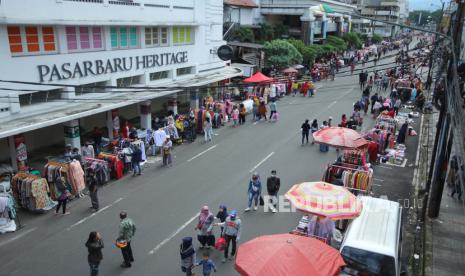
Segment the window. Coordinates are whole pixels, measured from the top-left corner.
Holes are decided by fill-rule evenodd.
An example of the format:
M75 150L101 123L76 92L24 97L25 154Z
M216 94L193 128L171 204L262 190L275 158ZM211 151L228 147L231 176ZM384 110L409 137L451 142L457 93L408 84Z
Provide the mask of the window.
M49 26L40 27L38 26L8 26L7 29L9 42L10 46L10 50L12 54L34 53L39 53L55 52L56 50L55 35L54 28Z
M87 50L91 50L96 49L98 50L103 48L102 37L102 31L101 27L71 26L67 26L65 29L66 33L68 50L72 51Z
M182 27L173 27L173 44L178 45L186 44L190 44L194 41L192 41L193 36L192 31L193 33L192 27L180 26Z
M139 36L137 27L111 27L110 29L111 43L112 48L116 49L120 49L135 48L139 46Z
M147 47L162 45L160 46L164 46L168 45L168 28L166 27L149 27L145 28L145 43Z
M61 99L61 93L60 89L54 89L56 90L43 91L27 94L25 94L19 95L19 100L20 106L25 106L37 104L41 103L52 102L50 101Z
M126 87L134 85L141 84L141 75L137 75L139 76L135 76L123 78L117 79L117 87Z
M181 68L178 68L176 72L177 72L177 76L181 76L186 75L194 73L193 72L194 67L185 67Z
M150 81L155 81L169 78L169 72L171 71L162 71L158 72L150 73Z

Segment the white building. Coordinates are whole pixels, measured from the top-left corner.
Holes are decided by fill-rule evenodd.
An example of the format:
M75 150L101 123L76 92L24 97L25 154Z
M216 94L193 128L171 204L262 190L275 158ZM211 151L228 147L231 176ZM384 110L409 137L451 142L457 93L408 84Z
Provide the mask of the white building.
M177 102L192 102L193 107L198 106L198 93L176 95L177 90L168 88L156 91L128 89L124 91L98 86L185 87L212 84L241 74L240 70L226 66L216 55L216 49L225 43L222 38L223 10L223 0L2 0L0 6L0 92L0 161L4 161L11 157L14 165L18 154L22 154L17 149L20 140L25 139L28 153L56 144L62 146L67 142L79 147L79 128L85 132L95 127L107 127L110 137L114 128L113 119L117 116L129 119L140 118L140 127L150 128L151 114L167 106L175 110ZM40 85L23 84L18 82L40 83Z

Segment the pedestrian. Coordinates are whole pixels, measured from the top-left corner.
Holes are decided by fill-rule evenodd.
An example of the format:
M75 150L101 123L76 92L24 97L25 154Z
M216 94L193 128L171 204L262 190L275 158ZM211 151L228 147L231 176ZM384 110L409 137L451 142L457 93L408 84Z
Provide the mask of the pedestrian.
M100 152L102 141L103 133L98 127L94 127L94 129L92 135L93 140L94 144L95 155L98 155Z
M204 135L205 143L212 141L212 130L211 125L210 118L205 118L204 125Z
M400 98L397 98L395 101L394 106L394 110L396 115L397 115L399 110L401 106L401 102Z
M258 99L256 96L253 101L252 111L253 115L253 119L254 121L259 120L259 112L258 107L259 109L259 104L260 104Z
M236 252L236 245L237 241L239 241L242 229L241 224L241 220L237 216L237 210L232 210L230 214L226 219L225 223L218 223L219 226L224 226L223 234L225 239L224 257L222 260L223 263L225 263L227 259L231 261L234 257ZM229 247L232 242L231 257L228 257L229 253Z
M246 112L247 112L245 107L243 103L242 104L241 102L240 107L239 113L240 111L239 118L239 124L242 125L240 124L245 124L246 118Z
M210 249L210 246L214 246L215 242L213 237L213 242L211 241L212 237L212 233L214 218L214 216L210 211L208 206L204 206L200 211L198 218L198 222L195 228L198 232L198 234L197 238L201 245L200 244L200 249L207 248L205 249Z
M236 105L233 107L232 116L233 122L233 126L235 129L238 125L239 119L239 110Z
M68 199L70 195L70 193L65 185L65 181L64 177L58 177L55 181L55 185L57 189L60 194L58 198L57 197L58 204L56 208L55 215L58 215L60 208L61 206L62 208L62 214L64 215L68 215L71 213L66 211L66 207Z
M257 172L255 172L252 177L253 178L249 181L248 192L248 206L245 210L245 212L248 212L252 206L252 202L254 201L254 210L255 212L258 208L259 198L261 195L261 187L262 189L261 182L259 176Z
M277 121L277 104L275 100L273 99L270 104L269 106L270 110L270 117L269 115L270 121L274 120ZM273 117L274 116L276 117Z
M192 244L192 237L184 237L180 246L181 266L182 272L184 272L186 276L190 276L193 275L192 270L193 267L196 262L195 256L195 250Z
M133 152L131 155L131 161L133 172L133 176L140 175L142 174L141 169L140 163L142 160L142 152L140 147L138 146L134 146Z
M376 93L372 96L371 97L371 112L373 115L374 111L374 106L376 102L377 100L378 102L378 93Z
M304 140L306 140L306 144L308 144L309 136L309 132L311 128L310 124L308 119L302 124L301 128L302 132L302 140L301 142L303 146L304 144Z
M83 147L81 148L82 156L83 157L95 158L95 153L94 148L91 141L87 141Z
M89 183L88 187L90 199L91 199L91 209L95 212L99 210L98 190L98 184L97 186L98 181L94 171L90 171L88 174L88 178L87 178Z
M266 106L264 101L261 101L259 106L258 109L259 115L258 120L261 120L262 117L266 118L265 119L266 122L267 120L267 114L266 116L267 111Z
M131 241L135 234L136 230L135 225L131 219L127 217L127 213L123 210L120 214L120 219L121 219L119 227L119 233L117 241L122 241L126 242L126 246L122 247L121 250L123 257L123 262L120 266L124 268L128 268L132 266L131 264L134 260L131 245Z
M279 191L280 187L280 178L275 174L277 174L276 170L272 170L271 172L271 176L267 178L267 190L273 207L272 208L272 212L276 214L277 208L278 199L277 195Z
M346 114L342 114L341 119L341 123L338 125L341 127L345 127L343 128L347 127L347 118Z
M212 270L215 272L217 272L216 267L213 261L211 260L208 252L204 252L202 255L202 259L199 263L195 264L198 266L202 266L202 268L203 276L210 276Z
M315 92L315 86L313 81L309 81L308 83L309 87L309 96L312 97L313 97L313 96Z
M328 127L332 127L332 122L333 118L330 116L328 119Z
M299 87L299 83L296 81L295 80L292 84L293 97L295 97L298 91Z
M90 269L90 276L98 276L100 263L103 258L102 250L104 247L103 241L101 237L100 233L93 231L94 232L90 232L87 242L85 244L88 250L88 262Z
M172 164L172 159L171 155L172 147L172 142L170 138L170 136L167 136L162 146L163 158L163 165L166 166L171 166Z
M351 75L353 75L355 68L355 64L353 61L350 65Z
M364 108L364 115L367 115L368 110L370 102L369 101L368 97L363 97L363 99L362 99L364 106L363 104Z
M228 215L227 208L225 205L220 205L219 208L219 210L215 218L220 220L220 222L224 223ZM221 236L223 236L223 232L224 228L225 227L221 226Z

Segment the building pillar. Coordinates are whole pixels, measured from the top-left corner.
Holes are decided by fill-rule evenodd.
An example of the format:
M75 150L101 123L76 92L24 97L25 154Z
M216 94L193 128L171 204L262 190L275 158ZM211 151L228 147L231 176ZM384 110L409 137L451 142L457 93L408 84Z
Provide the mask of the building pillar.
M139 105L140 113L140 124L142 129L147 129L145 130L152 129L151 122L151 101L147 101L145 102L144 102Z
M119 110L117 109L112 109L114 110L107 111L106 114L106 126L108 130L109 140L113 140L118 137L119 137L120 124L119 117Z
M64 123L64 125L65 145L71 145L72 148L78 148L80 153L81 147L81 143L79 125L79 121L77 120L74 120Z
M328 22L325 16L322 21L322 38L325 39L326 39L327 35L327 32Z
M27 158L28 160L27 152L27 148L25 138L26 137L22 134L12 136L8 137L8 141L10 156L11 164L14 170L18 171L22 171L27 169Z
M309 41L310 45L313 45L314 41L314 21L310 21L309 24Z
M173 98L168 101L168 105L167 107L168 111L172 111L174 114L174 115L178 114L177 103L178 105L177 98L178 97L175 97Z
M191 90L190 93L190 108L194 110L199 109L199 90L197 87L195 90Z

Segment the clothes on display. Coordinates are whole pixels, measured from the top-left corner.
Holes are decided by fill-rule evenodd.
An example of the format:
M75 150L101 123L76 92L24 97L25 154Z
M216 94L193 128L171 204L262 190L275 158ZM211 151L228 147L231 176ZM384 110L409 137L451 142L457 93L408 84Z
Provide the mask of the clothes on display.
M16 224L14 220L16 217L16 208L15 201L10 188L11 186L9 182L8 183L9 178L3 179L3 182L0 177L0 233L3 234L8 232L12 232L16 231Z
M167 135L163 128L161 128L152 133L154 134L153 135L154 141L156 147L161 147L166 139Z
M50 189L46 179L28 173L18 172L11 180L11 186L13 194L20 207L33 211L43 211L52 209L56 204L56 202L52 201L50 197L49 198Z
M116 154L101 152L98 156L97 158L103 160L107 161L109 165L111 173L111 177L117 179L119 179L123 177L124 173L124 164L117 154Z
M108 162L104 160L87 157L85 157L83 161L83 166L86 174L87 176L90 172L94 173L97 179L97 183L98 185L102 185L106 183L110 180L111 173L110 168Z
M59 161L48 161L44 168L44 177L47 181L49 185L52 200L57 200L61 195L62 186L64 185L69 192L73 194L78 194L73 189L71 183L69 179L69 162Z
M69 167L68 174L70 183L72 187L74 194L73 192L74 195L81 194L85 187L86 187L85 182L85 175L81 165L79 161L78 160L74 160L69 163Z
M344 150L342 155L341 158L342 162L350 164L359 165L366 165L366 152L362 150L354 149L349 149L351 150L345 149L347 150Z
M350 164L342 163L337 163L332 165L329 165L323 177L323 181L337 185L341 184L345 187L349 189L352 193L357 194L360 192L364 193L368 193L371 191L373 179L373 169L359 169L359 167Z

